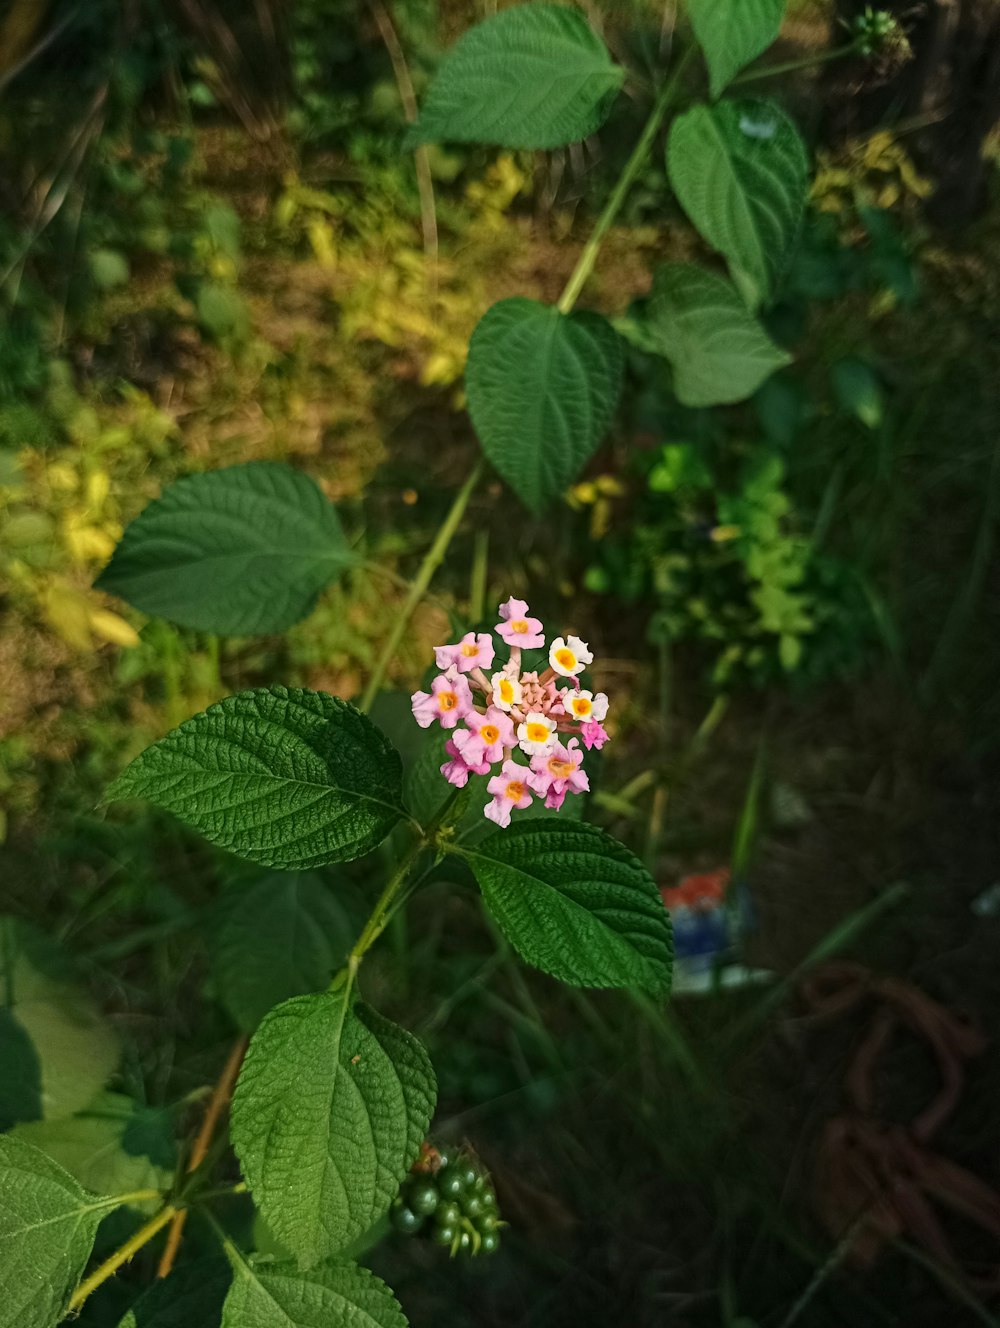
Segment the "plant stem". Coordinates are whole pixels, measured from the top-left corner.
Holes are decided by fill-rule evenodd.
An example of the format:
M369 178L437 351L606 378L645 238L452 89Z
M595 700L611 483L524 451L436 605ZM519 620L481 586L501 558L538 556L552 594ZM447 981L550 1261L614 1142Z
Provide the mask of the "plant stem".
M159 1231L179 1213L174 1204L168 1203L79 1285L70 1300L68 1307L69 1311L77 1311L96 1288L112 1276L142 1248L157 1235Z
M433 543L425 556L402 609L396 620L391 634L377 662L360 703L360 708L365 711L369 710L383 682L390 662L393 658L415 612L446 552L464 514L472 493L484 470L484 462L480 459L456 496L448 513L438 531Z
M645 165L653 142L667 112L674 103L687 67L694 53L693 46L681 56L672 76L664 86L657 97L650 115L614 189L596 223L590 238L584 248L558 302L560 313L569 314L593 270L603 240L618 214L635 180Z
M206 1157L220 1117L228 1102L246 1050L248 1039L245 1035L236 1040L232 1048L209 1101L201 1127L192 1147L187 1166L188 1175L196 1171ZM170 1274L178 1252L187 1216L187 1208L175 1212L164 1251L157 1269L157 1278L164 1278Z
M858 42L852 41L846 45L811 56L765 66L759 69L747 72L733 79L729 84L730 88L776 76L805 70L856 54L859 49Z

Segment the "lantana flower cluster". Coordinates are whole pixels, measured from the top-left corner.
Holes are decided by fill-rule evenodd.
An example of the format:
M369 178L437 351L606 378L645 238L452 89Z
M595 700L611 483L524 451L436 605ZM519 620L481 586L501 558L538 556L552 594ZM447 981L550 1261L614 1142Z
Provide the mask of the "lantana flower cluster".
M456 787L464 787L472 776L489 776L486 816L501 826L508 826L514 809L525 809L538 797L547 808L559 810L568 794L589 791L589 779L582 767L585 749L600 749L609 737L603 725L608 709L608 696L582 688L579 675L594 659L586 643L576 636L557 637L548 645L548 669L522 672L522 651L545 648L543 626L524 601L512 597L499 607L500 621L493 630L508 648L508 660L499 667L493 633L467 633L460 642L434 648L439 673L428 692L418 691L412 695L412 712L422 729L438 723L451 734L445 749L448 760L440 767L443 776Z

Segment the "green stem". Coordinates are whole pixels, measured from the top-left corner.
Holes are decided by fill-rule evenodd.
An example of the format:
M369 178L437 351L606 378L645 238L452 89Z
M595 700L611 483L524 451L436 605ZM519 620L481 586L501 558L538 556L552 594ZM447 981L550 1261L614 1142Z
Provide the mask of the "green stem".
M79 1285L70 1300L68 1307L69 1311L77 1311L92 1293L129 1261L167 1225L179 1210L172 1204L168 1203ZM159 1191L139 1192L145 1196L152 1195L159 1198ZM133 1199L138 1196L122 1196Z
M846 45L811 56L765 66L759 69L744 73L732 80L729 85L730 88L765 79L812 68L840 59L845 58L858 53L859 45L856 40Z
M593 270L603 240L618 214L634 182L645 165L653 142L666 114L676 100L685 71L694 53L693 46L681 56L673 74L659 94L644 128L607 203L602 211L558 302L558 310L565 315L571 311Z
M456 497L430 548L425 556L402 609L396 620L391 634L377 662L361 701L360 708L365 711L369 710L383 682L390 663L408 627L413 614L427 590L435 572L443 560L465 511L472 494L484 470L484 463L480 459Z

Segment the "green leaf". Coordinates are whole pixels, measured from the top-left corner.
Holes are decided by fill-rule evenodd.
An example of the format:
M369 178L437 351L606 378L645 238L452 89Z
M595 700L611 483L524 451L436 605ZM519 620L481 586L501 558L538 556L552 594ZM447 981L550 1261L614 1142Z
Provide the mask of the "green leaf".
M688 11L695 35L704 53L710 76L711 96L717 97L737 73L774 42L779 33L785 9L785 0L688 0Z
M288 1264L249 1264L241 1259L234 1259L234 1277L223 1311L222 1328L406 1328L406 1320L391 1290L370 1271L353 1263L329 1262L305 1274Z
M60 949L30 925L8 917L0 917L0 1088L0 1130L20 1121L62 1119L86 1107L113 1073L119 1060L119 1041L88 998L71 979L71 965Z
M336 511L310 477L283 463L258 461L185 477L172 483L129 524L113 556L94 584L100 589L119 596L144 612L192 628L231 636L281 632L313 611L319 593L352 559Z
M344 988L315 995L295 997L268 1014L251 1040L233 1099L231 1137L252 1195L273 1234L305 1267L344 1248L386 1212L428 1129L436 1094L434 1073L422 1045L412 1036L360 1002L352 1005Z
M401 762L385 738L364 714L344 701L317 692L276 686L232 695L189 720L139 755L112 784L105 801L142 797L177 816L215 844L249 861L286 870L310 868L355 858L376 847L401 817Z
M32 1145L7 1135L0 1137L0 1328L51 1328L61 1319L90 1255L98 1225L103 1217L118 1205L118 1199L91 1195L65 1170Z
M624 356L621 341L606 319L591 312L567 314L533 300L518 297L501 301L490 308L477 326L470 341L466 378L469 412L486 455L523 501L537 512L570 485L599 444L619 399Z
M772 342L757 319L749 312L737 291L722 277L693 265L667 264L656 270L641 342L644 347L668 358L673 368L675 394L685 406L698 407L740 401L750 397L773 372L792 361L789 356Z
M672 970L672 943L669 916L654 882L636 857L594 825L535 823L500 830L466 853L489 910L510 943L528 963L565 982L584 987L636 987L660 996L669 990Z
M675 120L670 133L667 158L671 184L686 213L705 239L726 257L733 279L752 308L767 302L790 259L804 213L808 182L808 159L805 146L792 120L773 101L747 99L691 108Z
M148 1110L124 1095L107 1092L101 1094L82 1112L68 1119L30 1122L16 1127L11 1135L39 1149L65 1169L89 1191L107 1194L124 1193L147 1189L168 1189L173 1177L172 1140L164 1128L167 1122L163 1113ZM147 1148L153 1149L169 1165L157 1165L147 1152Z
M580 141L595 132L604 123L624 79L624 70L612 63L608 50L578 10L562 5L535 3L508 8L469 29L447 54L429 88L418 120L407 139L413 145L431 142L469 142L523 149L549 149Z
M841 408L855 417L870 430L878 429L884 419L885 401L882 385L871 365L856 357L847 357L835 363L830 371L832 385L836 399Z
M270 1009L293 996L324 989L343 962L353 940L351 919L322 878L309 872L273 872L229 886L221 901L219 921L213 940L214 967L219 996L238 1026L251 1032Z
M118 1328L219 1328L224 1303L232 1281L232 1270L224 1258L208 1257L184 1264L172 1272L167 1278L154 1281L143 1293L119 1323Z

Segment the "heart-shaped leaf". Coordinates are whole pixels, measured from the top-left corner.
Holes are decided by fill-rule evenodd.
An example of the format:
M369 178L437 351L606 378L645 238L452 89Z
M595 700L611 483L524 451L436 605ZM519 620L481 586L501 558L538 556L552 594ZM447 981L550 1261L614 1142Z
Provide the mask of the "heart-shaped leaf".
M247 635L281 632L311 612L318 595L352 559L336 511L313 480L285 463L256 461L178 479L129 524L111 560L95 582L96 587L121 597L142 611L184 626L225 635Z
M621 386L624 347L608 321L594 312L562 314L555 308L518 296L493 305L477 326L470 342L466 378L469 412L487 457L528 506L538 512L573 481L599 444L617 404Z
M464 849L488 907L504 935L528 963L565 982L582 987L614 988L634 986L660 996L669 990L672 971L672 942L669 916L655 884L642 864L622 845L598 828L587 824L555 824L542 821L514 826L492 834L474 848Z
M253 1197L274 1236L306 1267L344 1248L386 1212L427 1131L437 1094L433 1071L423 1047L414 1037L361 1003L352 1004L344 988L291 999L267 1014L251 1041L233 1099L231 1137Z
M664 356L672 364L675 394L683 404L694 407L736 402L750 397L773 372L791 362L788 355L774 344L732 285L721 276L690 264L667 264L656 270L644 320L637 324L623 324L622 331L644 349Z
M767 302L787 265L799 232L807 195L808 161L805 146L793 122L774 102L759 99L721 102L714 106L695 106L674 120L669 140L667 159L671 184L686 213L705 239L726 257L733 279L752 308Z
M376 847L402 816L401 761L381 732L356 707L323 693L277 686L232 695L189 720L139 755L112 784L105 801L144 798L173 813L214 843L250 861L287 870L308 868L353 859Z
M717 98L737 73L775 41L780 29L785 9L785 0L687 0L689 16L709 69L712 96Z
M429 88L419 118L408 135L410 144L433 142L467 142L526 149L549 149L580 141L601 127L623 82L624 70L612 63L607 49L577 8L534 2L506 9L470 28L447 54Z

